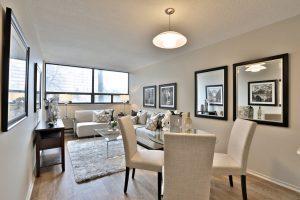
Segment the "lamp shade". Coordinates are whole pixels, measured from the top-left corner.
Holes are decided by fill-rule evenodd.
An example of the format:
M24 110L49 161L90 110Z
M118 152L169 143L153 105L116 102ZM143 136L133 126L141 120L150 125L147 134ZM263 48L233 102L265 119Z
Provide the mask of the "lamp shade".
M180 48L178 47L184 46L187 42L187 38L183 35L177 32L173 31L167 31L159 34L155 37L154 36L153 43L154 45L160 48L169 49Z

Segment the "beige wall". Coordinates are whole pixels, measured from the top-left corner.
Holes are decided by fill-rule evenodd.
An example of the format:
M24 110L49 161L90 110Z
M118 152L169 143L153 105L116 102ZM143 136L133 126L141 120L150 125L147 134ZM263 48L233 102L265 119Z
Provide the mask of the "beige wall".
M0 133L0 199L19 200L25 199L29 189L32 186L33 180L34 157L33 136L32 132L41 113L33 113L33 92L34 62L37 62L41 66L43 65L40 50L30 15L35 13L27 7L25 1L11 0L1 0L0 27L3 27L3 23L6 6L11 7L13 10L23 31L28 43L31 48L30 57L29 82L29 108L28 106L29 115L26 119L6 133ZM2 47L3 34L3 29L0 33L0 46ZM0 49L0 55L2 55L2 48ZM2 72L2 63L0 69Z
M229 86L228 121L222 121L210 119L193 118L193 124L195 127L207 130L216 134L218 142L216 146L216 151L225 153L230 131L233 123L232 116L232 104L233 100L232 79L232 64L239 62L285 53L290 53L290 110L289 114L290 120L290 124L289 128L284 128L272 126L259 125L253 140L249 160L249 169L259 174L300 190L300 174L299 170L300 162L300 156L296 155L296 151L300 144L300 77L300 16L278 23L274 24L258 30L194 51L164 62L158 63L133 72L131 76L131 103L136 107L142 106L142 87L147 85L160 84L174 82L178 82L178 109L184 111L189 111L194 114L194 72L197 70L227 65L229 66Z

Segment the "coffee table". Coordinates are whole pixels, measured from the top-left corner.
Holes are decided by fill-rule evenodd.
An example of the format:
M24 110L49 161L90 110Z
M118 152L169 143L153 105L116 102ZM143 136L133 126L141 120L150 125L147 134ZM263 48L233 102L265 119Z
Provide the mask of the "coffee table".
M109 154L109 143L115 141L122 140L122 137L119 129L103 128L101 129L95 129L95 133L98 134L104 138L106 142L106 157L109 158L113 158L108 156ZM113 156L114 157L120 156L123 155L122 153L121 155Z

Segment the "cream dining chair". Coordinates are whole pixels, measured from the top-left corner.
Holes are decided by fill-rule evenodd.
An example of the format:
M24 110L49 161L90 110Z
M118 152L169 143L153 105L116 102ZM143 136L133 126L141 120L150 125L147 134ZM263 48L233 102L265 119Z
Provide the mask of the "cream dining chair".
M230 137L228 145L227 154L219 153L214 153L213 168L213 175L224 175L229 176L229 182L231 187L233 187L233 183L232 176L233 175L241 176L241 183L243 199L246 200L247 198L246 181L246 177L247 163L249 151L253 136L257 125L255 122L241 119L236 119L232 128Z
M210 193L210 182L212 174L212 166L216 137L211 134L203 134L199 135L172 133L164 133L164 169L163 173L164 177L164 185L163 200L205 200L209 199Z
M139 169L152 171L157 172L158 176L158 199L161 200L161 194L162 172L162 168L164 161L164 152L159 150L137 150L137 142L134 128L131 119L128 115L119 119L118 120L123 140L124 147L125 151L126 171L125 178L124 193L127 193L128 180L129 176L130 169L133 169L132 173L132 177L134 179L135 169Z

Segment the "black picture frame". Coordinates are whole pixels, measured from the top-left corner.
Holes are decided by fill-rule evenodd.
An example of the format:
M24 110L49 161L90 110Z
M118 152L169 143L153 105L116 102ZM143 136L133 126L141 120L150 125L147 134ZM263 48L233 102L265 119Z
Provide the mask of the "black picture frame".
M34 111L35 113L41 109L42 97L41 86L42 88L42 72L40 68L36 62L34 65ZM38 90L38 85L40 89Z
M205 85L206 95L206 99L208 99L208 89L210 88L217 87L221 87L222 95L222 103L210 103L210 105L221 106L225 105L224 104L224 98L223 100L224 96L223 93L224 95L223 85L207 85L206 87Z
M287 127L289 126L289 53L284 53L286 54L282 54L263 58L247 61L233 64L233 119L234 121L237 117L237 88L237 71L238 67L251 64L269 61L277 59L282 59L282 81L281 79L283 91L282 92L282 112L283 116L282 118L282 122L266 121L260 120L248 119L256 122L259 124L270 125L274 126Z
M6 10L4 26L3 52L3 56L2 83L2 99L1 108L2 112L1 113L1 128L4 133L9 130L16 125L25 119L28 115L28 78L29 66L30 48L27 43L25 39L24 35L18 22L11 8L6 7ZM9 91L9 85L10 63L10 54L11 46L12 26L20 42L23 46L25 50L26 58L25 75L24 84L25 88L24 107L25 110L24 114L19 115L14 118L9 120Z
M159 108L161 109L176 110L177 108L177 83L168 83L170 84L165 84L159 85ZM173 105L171 106L167 106L163 104L162 99L163 95L162 90L164 88L168 88L166 87L173 88Z
M154 108L156 108L156 85L151 85L153 86L147 86L143 87L143 107ZM155 99L153 99L154 103L153 105L150 105L146 103L146 93L148 89L152 89L154 90L154 94L153 98Z
M277 106L277 80L264 80L262 81L256 81L248 82L248 105L261 106ZM252 103L251 100L251 95L252 97L251 90L251 85L256 84L261 84L264 83L274 83L274 103Z
M194 104L195 102L194 109L194 116L200 118L205 118L221 120L227 120L228 118L228 76L228 66L219 66L221 67L217 67L201 70L195 71L194 76L195 91L195 95ZM217 71L218 70L222 70L224 71L224 75L223 92L223 105L224 109L223 118L222 116L208 115L199 114L198 107L198 84L197 75L201 73L204 73L208 72ZM222 84L217 84L220 85Z

